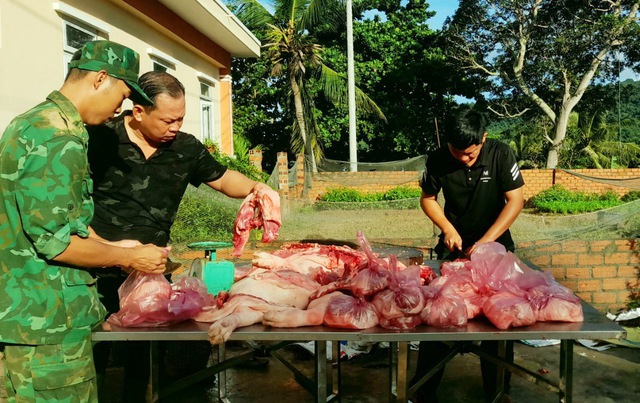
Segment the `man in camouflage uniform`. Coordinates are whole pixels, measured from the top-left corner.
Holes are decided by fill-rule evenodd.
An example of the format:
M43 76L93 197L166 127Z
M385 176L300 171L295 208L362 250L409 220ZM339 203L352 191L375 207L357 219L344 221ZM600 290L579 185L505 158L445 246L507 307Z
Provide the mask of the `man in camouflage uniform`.
M270 189L266 184L253 181L237 171L228 169L215 160L200 141L191 135L180 131L186 111L184 86L173 76L164 72L151 71L142 75L137 83L154 103L134 102L132 111L126 111L108 123L88 128L90 138L88 155L95 187L95 215L92 226L97 234L108 240L132 239L161 246L166 246L170 239L170 229L187 186L205 184L229 197L244 198L250 193ZM125 383L123 401L137 402L143 398L149 376L149 349L145 342L128 342L123 346L127 350L125 354ZM119 309L118 289L127 276L118 268L101 272L98 279L98 288L104 305L111 314ZM208 342L194 342L189 346L191 367L206 366L211 346ZM105 372L111 344L101 342L95 349L97 371ZM172 343L166 345L168 356L175 355L181 346Z
M72 57L69 74L59 91L53 91L44 102L15 118L9 125L0 140L0 347L4 348L6 390L10 402L79 402L98 401L90 336L91 330L104 319L105 309L99 301L94 278L85 268L114 266L154 273L165 271L167 250L151 245L124 247L99 237L88 228L93 215L92 182L89 176L87 153L88 134L83 124L101 124L120 111L122 101L133 93L143 98L144 94L137 85L139 55L131 49L110 41L93 41L86 44Z

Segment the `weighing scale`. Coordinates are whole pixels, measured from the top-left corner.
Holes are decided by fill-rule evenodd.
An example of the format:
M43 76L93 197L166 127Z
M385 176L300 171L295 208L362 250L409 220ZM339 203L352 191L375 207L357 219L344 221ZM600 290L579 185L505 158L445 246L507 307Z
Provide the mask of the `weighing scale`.
M230 288L234 281L234 274L235 268L232 262L224 260L220 260L216 258L216 250L233 247L233 244L228 242L195 242L187 245L188 249L199 250L204 250L204 258L195 259L192 264L188 275L200 278L206 286L209 293L215 296L221 291L229 291Z

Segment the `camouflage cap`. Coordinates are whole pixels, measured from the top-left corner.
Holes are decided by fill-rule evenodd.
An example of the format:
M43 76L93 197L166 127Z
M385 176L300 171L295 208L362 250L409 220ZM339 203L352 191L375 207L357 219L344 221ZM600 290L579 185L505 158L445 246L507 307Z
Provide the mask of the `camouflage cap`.
M88 41L74 54L69 64L69 68L76 68L86 70L97 71L104 70L111 76L122 80L132 89L132 96L136 101L140 101L153 105L153 101L147 96L137 83L139 71L139 56L137 52L125 46L115 42L104 40Z

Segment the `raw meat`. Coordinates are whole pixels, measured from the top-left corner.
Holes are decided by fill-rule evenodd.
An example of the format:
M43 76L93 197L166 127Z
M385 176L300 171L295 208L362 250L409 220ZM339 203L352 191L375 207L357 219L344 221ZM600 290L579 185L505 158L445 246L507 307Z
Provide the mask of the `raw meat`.
M537 313L528 300L521 295L517 295L509 291L501 291L490 297L485 303L483 307L483 311L486 317L498 328L504 330L510 327L528 326L536 322L537 318Z
M233 240L234 248L233 256L237 257L241 256L244 247L249 238L251 229L264 228L262 239L263 242L271 242L277 238L281 223L280 200L278 193L270 188L260 187L258 191L252 192L243 200L235 221Z

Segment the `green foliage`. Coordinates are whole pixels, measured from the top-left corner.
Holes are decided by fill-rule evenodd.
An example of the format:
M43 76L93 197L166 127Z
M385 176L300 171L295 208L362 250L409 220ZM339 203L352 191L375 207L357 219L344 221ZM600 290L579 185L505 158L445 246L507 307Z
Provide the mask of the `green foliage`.
M233 229L237 212L237 206L226 203L211 197L210 193L215 191L210 189L206 189L202 191L189 187L182 200L177 213L176 218L171 229L171 239L173 243L186 243L202 241L230 241L233 236Z
M239 172L251 179L257 181L265 183L268 180L269 174L260 171L255 167L248 163L248 157L246 160L242 159L237 159L232 157L221 153L215 148L211 154L216 160L228 168Z
M501 116L517 116L531 110L536 110L554 125L554 130L547 137L550 141L546 167L555 168L558 162L558 152L565 146L567 123L566 115L580 103L584 93L594 82L612 81L621 68L636 66L640 58L636 45L639 32L637 1L623 1L607 2L574 0L537 2L501 0L463 0L446 30L446 35L450 42L446 49L451 59L459 61L461 68L469 69L470 75L491 79L490 98L492 111ZM610 63L614 57L622 58L622 63Z
M385 192L367 193L358 191L356 189L343 187L331 189L319 197L319 201L314 205L317 210L329 210L333 209L346 210L377 209L415 209L419 207L417 200L420 196L421 190L404 186L400 186L389 190Z
M453 69L443 55L440 33L428 24L433 12L428 9L428 1L422 0L405 1L355 0L354 5L354 15L355 77L357 85L373 97L385 114L387 120L372 119L358 112L357 122L358 146L358 157L360 161L384 161L397 160L423 154L436 147L437 139L434 119L438 118L441 124L454 103L453 95L462 95L471 99L481 92L482 85L470 84L463 79L461 71ZM347 107L335 107L327 103L316 103L322 113L319 122L325 147L325 153L333 159L349 160ZM325 45L324 61L339 73L347 70L346 47L347 42L344 30L316 32Z
M554 185L553 187L542 192L532 198L530 202L533 206L541 212L557 214L576 214L590 212L614 207L623 203L620 197L615 192L607 192L603 194L576 192L570 191L559 185Z
M624 195L621 199L624 203L629 202L640 199L640 191L638 190L633 190Z

